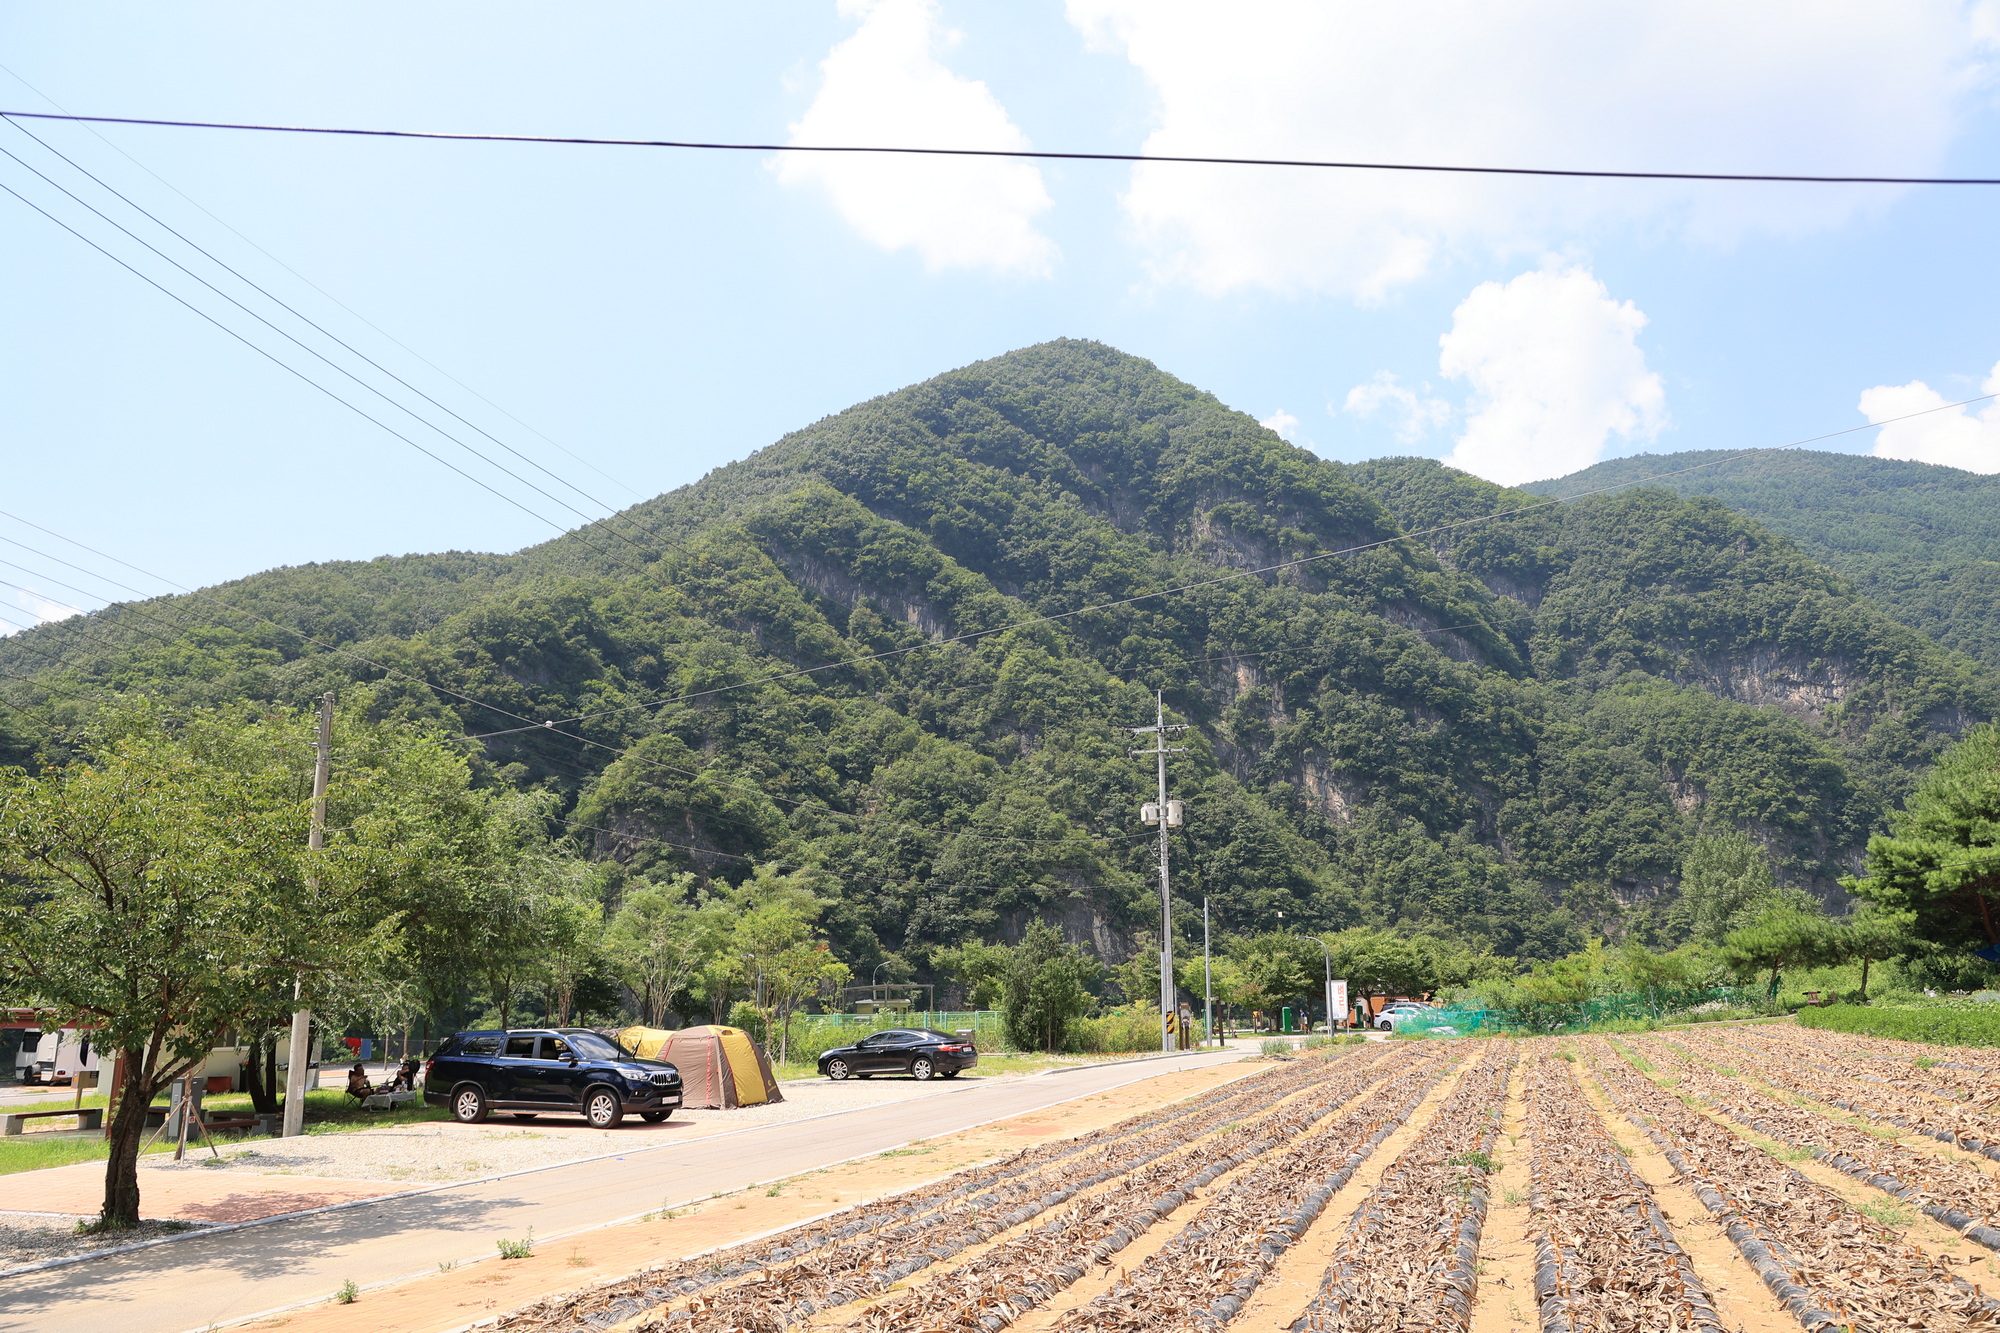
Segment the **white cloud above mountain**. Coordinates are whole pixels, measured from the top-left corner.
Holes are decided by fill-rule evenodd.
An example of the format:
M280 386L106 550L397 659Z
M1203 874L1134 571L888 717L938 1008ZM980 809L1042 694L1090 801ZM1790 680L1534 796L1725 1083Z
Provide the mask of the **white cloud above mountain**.
M858 154L784 154L774 166L779 180L790 186L820 188L843 219L868 241L888 251L914 250L929 270L969 268L1032 276L1049 274L1058 252L1035 222L1052 205L1039 168L1031 162ZM934 0L841 0L839 11L859 25L820 62L821 82L811 103L791 129L789 143L1020 149L1031 145L987 84L955 74L942 58L963 36L945 25Z
M1874 456L1937 464L1985 474L2000 472L2000 402L1951 407L1971 394L1950 399L1920 380L1897 386L1876 386L1861 393L1858 408L1872 422L1886 422L1872 449ZM1982 395L2000 394L2000 364L1996 364L1981 386Z
M1660 376L1649 369L1636 337L1648 320L1630 301L1616 301L1588 270L1573 267L1526 272L1506 283L1482 283L1455 309L1452 328L1440 338L1440 370L1447 379L1465 382L1472 393L1464 429L1444 463L1507 485L1566 474L1598 461L1614 437L1630 444L1651 441L1665 422L1665 392Z
M1800 0L1646 0L1615 6L1560 0L1497 6L1473 0L1416 0L1391 6L1280 0L1220 12L1191 0L1067 0L1067 15L1094 49L1123 55L1147 81L1156 99L1143 151L1160 154L1258 156L1370 161L1840 174L1923 174L1937 167L1972 101L1999 30L1993 7L1952 0L1853 0L1834 6ZM1331 292L1375 301L1430 272L1444 256L1531 256L1599 226L1632 226L1725 246L1744 235L1795 235L1825 230L1895 200L1896 188L1524 179L1418 173L1139 164L1132 169L1123 207L1155 280L1209 291Z

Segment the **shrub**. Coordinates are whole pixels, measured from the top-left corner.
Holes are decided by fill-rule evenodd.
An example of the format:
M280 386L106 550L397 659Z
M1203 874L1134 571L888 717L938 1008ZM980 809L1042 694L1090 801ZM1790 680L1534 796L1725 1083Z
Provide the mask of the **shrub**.
M1292 1042L1279 1039L1266 1039L1261 1044L1261 1054L1268 1058L1288 1058L1293 1052L1295 1048Z
M355 1303L359 1295L358 1285L351 1279L347 1279L337 1290L334 1297L335 1303L348 1304Z
M1843 1004L1798 1011L1797 1022L1805 1027L1939 1045L2000 1046L2000 1006L1865 1007Z
M531 1227L526 1236L519 1241L502 1238L496 1242L499 1255L503 1260L510 1260L530 1258L533 1254L533 1235Z

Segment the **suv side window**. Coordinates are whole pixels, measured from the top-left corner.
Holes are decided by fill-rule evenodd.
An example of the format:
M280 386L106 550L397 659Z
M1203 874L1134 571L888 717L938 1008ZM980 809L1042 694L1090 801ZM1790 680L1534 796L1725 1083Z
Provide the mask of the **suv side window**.
M505 1055L510 1058L534 1058L537 1038L532 1035L514 1035L506 1038Z
M545 1060L559 1060L571 1057L573 1052L569 1044L561 1038L552 1036L542 1038L541 1058Z
M480 1035L470 1037L452 1054L467 1056L495 1056L500 1052L501 1038L496 1035Z

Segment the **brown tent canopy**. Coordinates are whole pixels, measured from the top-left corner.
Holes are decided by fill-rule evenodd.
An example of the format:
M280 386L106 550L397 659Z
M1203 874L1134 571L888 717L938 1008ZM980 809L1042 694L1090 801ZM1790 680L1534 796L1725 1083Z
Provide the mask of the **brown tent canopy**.
M619 1044L639 1057L669 1061L679 1069L683 1082L683 1106L690 1108L732 1108L784 1101L764 1050L739 1028L706 1025L673 1031L640 1027L627 1028L616 1033Z

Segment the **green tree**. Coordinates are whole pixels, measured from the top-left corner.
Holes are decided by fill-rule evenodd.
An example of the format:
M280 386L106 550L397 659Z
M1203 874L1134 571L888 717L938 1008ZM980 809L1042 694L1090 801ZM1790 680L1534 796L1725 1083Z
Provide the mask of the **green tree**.
M1693 839L1681 864L1680 900L1695 938L1718 946L1730 932L1749 922L1782 898L1765 850L1740 831L1701 834ZM1791 906L1803 906L1795 894L1785 896Z
M1007 965L999 983L1004 1032L1010 1044L1021 1050L1059 1051L1067 1044L1073 1024L1088 1012L1092 1001L1090 991L1101 973L1098 963L1064 941L1059 931L1040 920L1031 920L1020 944L1008 951Z
M1860 962L1860 998L1866 1002L1871 965L1875 962L1906 955L1912 950L1914 915L1884 910L1864 900L1849 917L1829 923L1830 941L1829 952L1843 962Z
M693 901L697 883L691 873L680 873L660 882L638 884L627 891L605 931L604 948L618 976L638 999L643 1024L662 1027L675 997L720 953L728 927L722 911L703 908Z
M1783 969L1815 965L1839 960L1839 948L1826 918L1819 913L1792 907L1773 907L1729 934L1722 947L1723 957L1742 974L1769 970L1768 991L1770 998L1776 999Z
M33 776L17 769L0 772L0 958L47 1021L93 1025L99 1047L120 1057L100 1225L120 1229L137 1224L140 1203L136 1166L147 1108L168 1083L198 1066L225 1029L245 1027L270 998L296 984L306 1004L336 1009L385 950L398 922L380 914L366 873L369 857L346 855L339 839L318 856L305 850L310 790L307 723L281 715L245 727L206 713L178 724L142 705L123 711L67 765Z
M1909 914L1913 935L1946 948L1983 948L2000 942L2000 767L2000 729L1986 723L1974 729L1941 756L1936 766L1920 781L1903 810L1892 815L1890 833L1869 839L1865 875L1842 881L1849 891L1891 912Z

